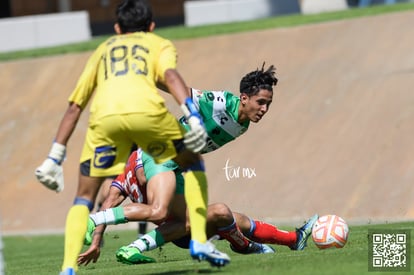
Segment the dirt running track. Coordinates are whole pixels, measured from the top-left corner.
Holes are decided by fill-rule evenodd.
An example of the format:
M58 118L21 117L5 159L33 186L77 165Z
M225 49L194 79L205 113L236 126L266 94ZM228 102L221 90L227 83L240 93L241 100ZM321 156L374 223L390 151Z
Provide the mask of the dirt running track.
M179 69L192 87L211 89L227 89L237 93L239 80L247 72L261 66L263 62L276 65L279 81L270 112L258 125L252 125L248 133L219 151L205 156L209 180L210 202L227 202L233 209L279 224L296 224L316 212L322 214L335 213L345 218L350 224L414 219L414 15L414 11L358 19L283 29L276 29L183 41L175 41L179 52ZM69 144L69 151L64 166L66 189L60 194L53 193L36 182L33 172L48 152L58 124L67 105L66 100L73 88L90 53L84 53L0 63L1 98L0 137L1 154L0 205L3 234L63 232L66 213L72 202L77 184L78 160L87 123L87 111L83 116ZM174 113L178 113L173 101L167 97Z

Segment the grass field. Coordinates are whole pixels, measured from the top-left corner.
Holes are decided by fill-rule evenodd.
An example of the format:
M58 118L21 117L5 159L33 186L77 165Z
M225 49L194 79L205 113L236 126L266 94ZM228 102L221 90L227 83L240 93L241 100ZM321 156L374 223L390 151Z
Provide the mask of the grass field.
M157 263L138 265L127 265L117 262L114 253L120 246L128 244L136 237L136 231L114 231L115 227L105 235L105 245L102 251L99 261L95 264L80 267L80 274L120 275L137 274L273 274L335 274L354 275L369 274L402 274L406 272L368 272L368 229L378 230L397 229L414 230L414 222L377 225L351 226L348 242L344 248L338 249L318 250L310 238L307 248L303 251L292 251L286 247L273 245L276 250L276 254L253 255L240 255L231 251L226 241L216 241L218 248L229 254L232 260L231 264L221 269L210 267L208 263L191 260L187 251L170 244L165 245L161 250L155 250L145 254L156 258ZM48 236L12 236L4 237L4 255L6 262L6 274L13 275L58 274L62 259L63 235L52 235ZM414 234L411 234L411 247L412 247ZM412 259L414 250L412 248L410 258Z

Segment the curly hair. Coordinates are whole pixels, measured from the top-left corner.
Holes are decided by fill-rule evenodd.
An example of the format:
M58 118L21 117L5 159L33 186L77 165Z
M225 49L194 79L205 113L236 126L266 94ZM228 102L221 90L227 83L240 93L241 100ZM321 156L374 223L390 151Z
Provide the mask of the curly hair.
M240 93L244 93L250 96L256 95L261 89L270 90L268 91L273 91L273 86L277 85L278 80L275 75L275 68L272 64L267 70L264 70L265 63L264 62L260 70L258 69L247 74L241 79L240 84Z
M125 0L119 4L116 11L117 21L121 29L122 33L134 32L141 31L148 32L150 25L153 20L153 16L151 8L147 0Z

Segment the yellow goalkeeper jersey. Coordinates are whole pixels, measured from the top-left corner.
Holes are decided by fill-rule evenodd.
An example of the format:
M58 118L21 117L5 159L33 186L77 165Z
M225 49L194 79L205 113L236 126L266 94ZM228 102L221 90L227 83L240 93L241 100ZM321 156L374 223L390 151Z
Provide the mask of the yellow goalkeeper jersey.
M92 95L94 95L90 110L90 122L105 116L116 114L139 113L149 113L156 114L162 111L165 113L164 100L156 88L156 82L164 83L164 72L168 69L176 69L177 55L176 49L170 41L150 32L137 32L113 36L102 42L89 59L79 79L75 89L69 97L69 101L77 104L84 109Z

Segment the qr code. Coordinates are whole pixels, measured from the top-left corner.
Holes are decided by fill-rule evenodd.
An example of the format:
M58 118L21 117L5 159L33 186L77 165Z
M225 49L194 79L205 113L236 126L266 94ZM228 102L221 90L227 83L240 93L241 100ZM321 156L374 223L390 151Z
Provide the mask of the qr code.
M371 231L369 235L370 241L370 266L369 271L410 271L410 255L409 251L410 247L409 243L410 241L410 230L384 230L382 231Z

